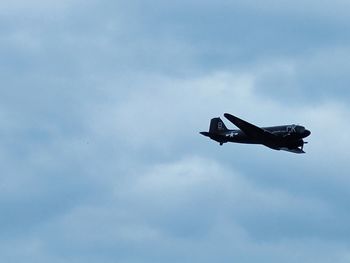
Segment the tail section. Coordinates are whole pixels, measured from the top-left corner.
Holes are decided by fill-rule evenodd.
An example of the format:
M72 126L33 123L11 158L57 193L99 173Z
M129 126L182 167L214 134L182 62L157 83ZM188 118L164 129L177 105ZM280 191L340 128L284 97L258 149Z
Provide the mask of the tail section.
M219 117L211 119L209 130L209 132L201 132L199 133L210 138L215 141L219 142L221 146L223 143L227 142L227 139L225 137L224 132L228 131L227 127L225 125L222 120Z
M215 134L227 131L228 130L223 121L218 117L216 118L211 119L209 130L209 133L214 134Z

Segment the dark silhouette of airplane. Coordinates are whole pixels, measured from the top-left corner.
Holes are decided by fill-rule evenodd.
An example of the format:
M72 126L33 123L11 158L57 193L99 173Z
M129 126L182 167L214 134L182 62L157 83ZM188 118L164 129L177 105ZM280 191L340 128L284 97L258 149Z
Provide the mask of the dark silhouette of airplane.
M243 143L248 144L261 144L275 150L283 150L295 153L306 153L302 150L305 143L303 139L312 133L304 127L299 125L288 125L268 127L258 127L239 118L230 114L226 113L223 115L232 123L240 129L231 130L227 129L220 117L211 119L209 132L201 132L199 133L210 138L218 142L222 145L227 142Z

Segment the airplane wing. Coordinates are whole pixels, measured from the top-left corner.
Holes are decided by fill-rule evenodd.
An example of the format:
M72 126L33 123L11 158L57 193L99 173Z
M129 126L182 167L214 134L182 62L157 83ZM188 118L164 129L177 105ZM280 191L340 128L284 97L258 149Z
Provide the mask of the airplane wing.
M306 152L302 150L303 149L297 148L291 149L285 148L281 148L281 150L282 150L294 153L301 154Z
M248 136L255 139L268 140L278 140L278 137L270 132L254 125L228 113L225 113L224 116L231 122L241 130Z

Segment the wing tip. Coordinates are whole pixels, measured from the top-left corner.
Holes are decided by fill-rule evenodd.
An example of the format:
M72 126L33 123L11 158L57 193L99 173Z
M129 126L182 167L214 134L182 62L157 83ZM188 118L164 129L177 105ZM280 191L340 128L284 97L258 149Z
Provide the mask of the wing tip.
M224 117L230 121L232 121L230 122L235 121L239 119L237 117L233 115L228 113L224 113Z

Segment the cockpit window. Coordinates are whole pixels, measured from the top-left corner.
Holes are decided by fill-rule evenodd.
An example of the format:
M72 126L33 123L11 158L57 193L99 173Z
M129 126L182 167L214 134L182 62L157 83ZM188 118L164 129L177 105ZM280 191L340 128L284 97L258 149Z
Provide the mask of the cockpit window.
M296 132L299 133L304 133L305 131L305 127L301 126L296 126Z

